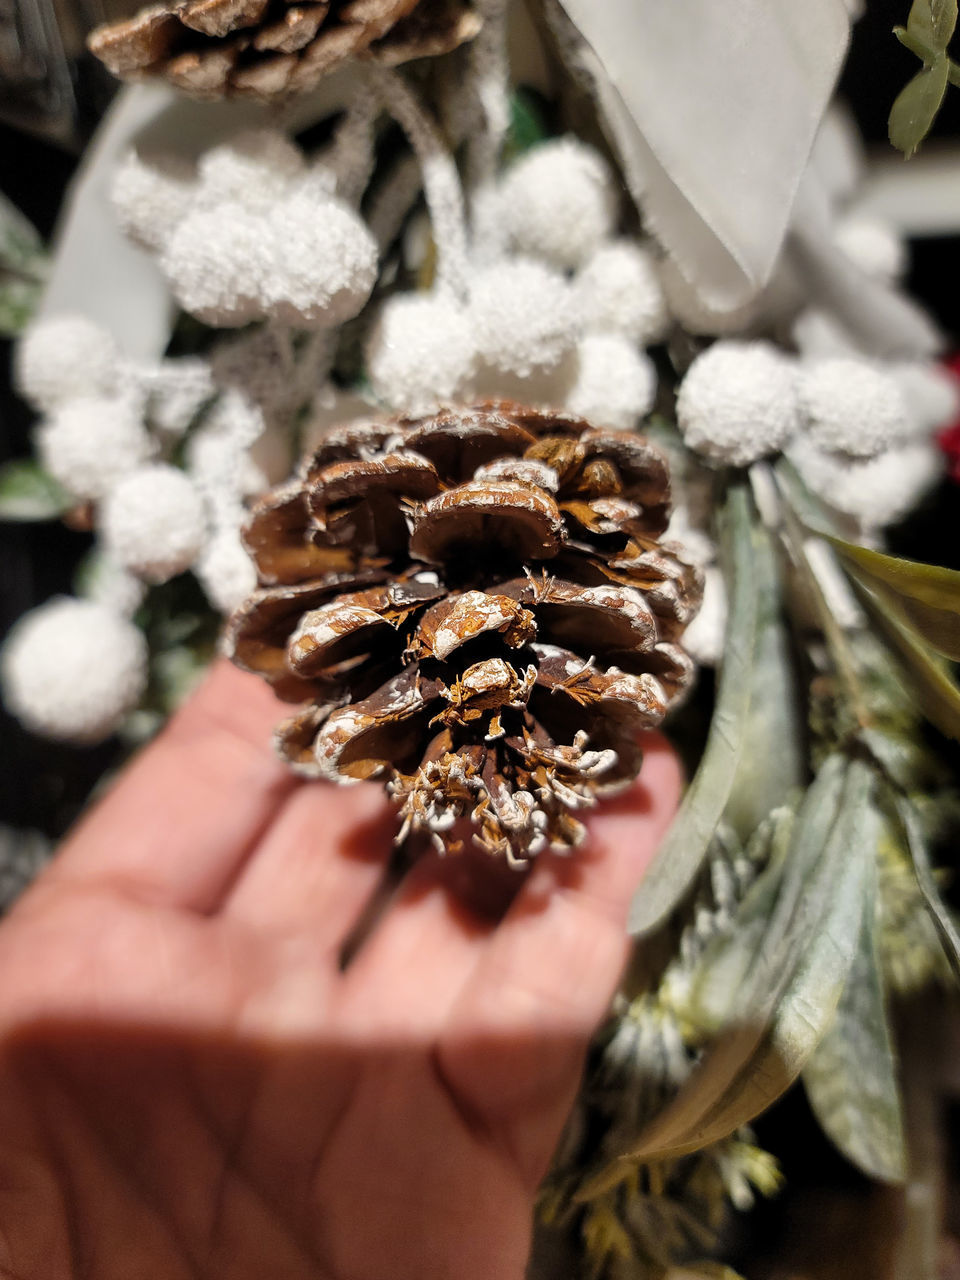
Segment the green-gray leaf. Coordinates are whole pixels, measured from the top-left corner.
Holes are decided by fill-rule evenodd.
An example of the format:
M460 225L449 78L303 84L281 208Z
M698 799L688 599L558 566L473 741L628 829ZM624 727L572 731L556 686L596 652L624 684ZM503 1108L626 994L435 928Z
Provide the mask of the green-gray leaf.
M764 527L756 525L753 531L754 550L752 571L755 577L758 600L757 637L750 679L750 703L744 727L744 739L750 749L742 752L724 818L745 843L771 812L779 807L806 779L805 726L796 684L796 666L782 612L783 604L775 549Z
M629 924L630 933L641 934L651 931L667 916L688 889L698 871L731 794L743 748L750 701L750 679L754 666L757 642L758 590L753 568L754 547L748 489L741 482L729 488L721 520L724 549L728 561L731 596L722 667L714 713L703 758L671 828L632 903Z
M899 653L915 687L920 707L926 717L945 734L960 741L960 690L951 679L943 663L924 639L908 621L898 617L895 610L861 583L859 591L860 598L881 630Z
M955 30L958 14L957 0L928 0L932 33L936 47L945 52Z
M674 1158L724 1138L761 1112L794 1081L825 1032L837 1008L859 939L867 886L874 869L877 823L872 801L873 775L867 764L833 755L824 763L801 808L790 847L781 867L773 870L782 877L761 938L751 929L741 944L736 921L725 946L747 950L736 969L744 974L740 987L731 996L730 1020L680 1093L623 1154L620 1174L634 1161ZM587 1197L618 1181L617 1164L587 1182L581 1194ZM706 952L702 961L704 974L719 955L723 944Z
M17 521L37 521L57 518L74 505L74 500L33 460L25 459L9 462L0 468L0 520Z
M912 801L905 795L896 796L895 804L911 856L918 885L923 896L928 912L936 928L955 979L960 985L960 935L949 910L940 895L934 878L920 821Z
M909 158L916 152L929 131L942 103L948 80L950 66L948 57L941 53L932 64L925 67L911 79L897 97L891 109L888 124L889 141Z
M906 1175L906 1151L896 1063L888 1023L876 944L875 879L866 901L860 939L834 1021L803 1070L803 1081L810 1104L822 1128L841 1152L868 1176L884 1182L901 1183Z
M943 655L954 660L960 660L960 572L946 568L894 557L831 536L831 542L849 572L869 588L891 598L930 645Z
M12 338L20 335L34 314L42 293L42 286L37 282L30 280L10 279L4 280L0 279L0 336Z
M8 198L0 192L0 267L40 279L44 270L46 255L41 238L32 225Z

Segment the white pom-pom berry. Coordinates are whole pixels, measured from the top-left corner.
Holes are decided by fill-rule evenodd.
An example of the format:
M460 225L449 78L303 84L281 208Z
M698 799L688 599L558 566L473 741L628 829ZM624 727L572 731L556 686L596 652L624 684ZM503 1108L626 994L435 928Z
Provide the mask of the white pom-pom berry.
M798 378L797 391L801 412L810 438L820 449L859 458L873 457L907 434L908 417L902 391L895 377L870 361L851 358L836 358L812 362L801 370Z
M238 326L260 317L302 327L333 327L355 316L366 301L377 277L377 245L363 222L350 207L332 198L321 204L296 191L262 212L252 212L238 201L192 212L177 227L160 262L176 297L184 309L212 326Z
M564 277L544 264L529 258L507 258L477 272L471 282L469 312L478 353L481 359L494 369L524 377L556 365L572 347L574 338L570 288Z
M907 410L910 436L922 437L949 426L960 417L960 380L947 369L935 363L907 362L892 366L891 372L899 384Z
M787 452L807 486L835 510L852 518L863 529L869 530L882 528L902 518L917 504L942 472L942 460L934 446L924 442L914 442L890 449L871 459L854 460L820 450L810 439L801 436L792 444Z
M76 314L61 314L38 320L28 328L18 345L15 358L15 382L20 393L37 409L49 410L75 397L108 394L116 384L120 355L112 335L91 320Z
M628 240L618 240L600 246L578 274L574 286L575 297L582 324L588 330L621 334L644 346L663 340L669 325L669 315L657 265L651 251Z
M372 384L378 397L393 408L419 412L446 401L454 400L463 393L474 371L476 352L472 327L465 311L452 299L444 295L409 294L392 297L384 306L367 346L367 365Z
M790 361L770 343L724 341L716 343L694 359L681 384L677 400L677 421L685 441L690 448L717 462L742 466L781 449L798 428L798 416L794 369Z
M253 129L241 133L205 152L198 160L196 202L200 208L215 208L224 203L237 203L250 210L266 210L284 195L291 181L303 173L305 166L304 154L283 133L268 129Z
M139 400L129 396L116 397L79 398L61 405L37 428L36 443L40 458L49 473L70 493L81 499L99 499L151 454L152 442L142 423Z
M162 582L190 567L203 545L206 529L202 498L186 474L174 466L158 464L140 468L123 479L107 496L100 513L101 534L107 552L118 564L150 582Z
M541 144L530 150L509 169L502 182L502 208L510 242L517 251L543 258L561 268L577 267L612 233L616 218L616 194L607 164L596 151L570 136Z
M892 284L903 276L907 267L907 251L904 241L890 224L864 215L850 214L835 227L834 236L835 243L848 258L868 276L885 283Z
M51 738L89 744L103 739L116 729L126 713L136 705L145 687L147 671L147 646L142 632L128 620L93 602L59 597L24 615L12 629L0 657L0 669L7 708L30 730Z
M160 250L176 226L189 209L194 189L193 174L190 165L180 157L164 155L146 159L131 150L122 159L114 175L110 193L111 202L118 221L125 234L141 246L151 250Z
M257 573L248 553L242 545L238 530L233 528L223 528L216 532L205 547L194 568L196 574L211 604L222 613L228 614L236 608L255 590L257 583Z
M626 337L609 333L590 333L581 338L577 348L577 373L565 405L571 411L600 425L623 429L630 428L651 409L656 394L657 378L653 362Z
M269 218L272 231L271 262L276 275L267 282L266 311L283 323L327 328L340 325L357 314L365 304L377 279L379 248L365 224L347 204L332 198L321 204L309 195L297 192L274 207Z
M706 666L715 666L722 657L728 609L728 602L725 582L720 568L712 566L705 569L702 602L697 614L684 632L684 648L697 663Z

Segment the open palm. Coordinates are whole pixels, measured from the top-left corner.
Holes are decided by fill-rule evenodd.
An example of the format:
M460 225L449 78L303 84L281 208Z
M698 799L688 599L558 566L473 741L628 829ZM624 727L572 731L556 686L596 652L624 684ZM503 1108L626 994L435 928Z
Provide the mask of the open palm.
M410 874L394 906L345 974L336 965L341 939L381 876L394 825L379 788L366 784L343 790L296 782L271 756L268 731L282 711L257 680L220 665L160 738L127 772L0 928L0 1277L9 1280L400 1280L520 1280L528 1256L533 1197L573 1100L589 1036L605 1010L626 957L625 907L677 803L680 775L664 741L651 737L640 782L626 797L593 816L588 846L569 860L544 858L526 880L460 859L425 858Z

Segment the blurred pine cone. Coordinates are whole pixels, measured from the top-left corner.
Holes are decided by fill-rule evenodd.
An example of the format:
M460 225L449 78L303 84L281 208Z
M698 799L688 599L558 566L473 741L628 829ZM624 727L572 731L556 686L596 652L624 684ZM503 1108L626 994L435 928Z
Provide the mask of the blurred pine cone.
M147 6L128 20L102 25L90 34L88 48L120 79L163 78L196 98L243 96L265 101L310 89L328 72L348 58L366 58L391 66L415 58L443 54L476 35L481 23L469 0L311 0L307 3L292 3L288 0L178 0Z
M669 514L669 477L663 456L640 436L593 428L583 420L506 403L490 403L428 416L346 426L330 435L292 481L259 502L245 535L263 586L231 619L226 643L235 663L268 678L282 698L309 703L276 731L279 752L302 772L342 782L380 776L401 805L404 829L429 832L439 849L456 850L455 822L472 817L481 846L518 864L548 846L564 850L581 842L584 828L572 813L631 782L641 765L636 731L655 726L691 682L692 663L676 642L700 601L699 573L659 540Z

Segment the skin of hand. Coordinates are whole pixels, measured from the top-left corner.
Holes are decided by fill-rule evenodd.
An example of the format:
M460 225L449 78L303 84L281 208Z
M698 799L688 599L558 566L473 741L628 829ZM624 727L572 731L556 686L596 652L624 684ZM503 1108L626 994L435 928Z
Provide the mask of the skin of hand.
M344 974L336 965L339 943L381 876L396 824L390 805L374 783L341 788L300 782L272 756L269 731L285 712L259 680L218 663L199 690L86 818L0 927L0 1279L9 1280L521 1280L528 1257L535 1195L576 1094L588 1040L606 1010L627 956L626 906L677 806L681 782L677 760L662 738L650 734L639 782L588 817L588 843L570 858L542 856L527 876L499 868L484 856L424 857L405 880L391 909Z

